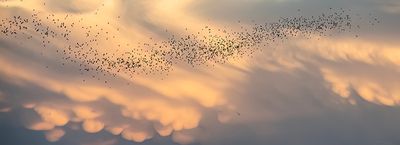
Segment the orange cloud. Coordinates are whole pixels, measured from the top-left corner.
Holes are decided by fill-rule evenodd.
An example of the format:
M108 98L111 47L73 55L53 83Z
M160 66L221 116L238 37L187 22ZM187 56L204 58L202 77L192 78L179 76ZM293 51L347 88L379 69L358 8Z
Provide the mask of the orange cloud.
M91 133L96 133L100 131L104 128L104 123L100 121L96 120L88 119L89 120L85 120L82 125L83 128L86 132Z
M34 123L27 127L32 130L40 130L38 131L43 130L50 130L54 128L55 126L54 124L47 122L38 122Z
M194 142L194 138L192 136L185 134L184 134L180 132L176 132L172 135L172 139L176 142L180 144L186 145L187 144L193 143Z
M60 110L55 109L50 107L42 106L38 106L33 109L39 114L43 121L53 124L57 126L63 126L68 123L69 119L68 115L62 111Z
M57 128L49 131L46 131L45 134L46 139L50 142L55 142L59 140L65 135L65 131L61 129Z

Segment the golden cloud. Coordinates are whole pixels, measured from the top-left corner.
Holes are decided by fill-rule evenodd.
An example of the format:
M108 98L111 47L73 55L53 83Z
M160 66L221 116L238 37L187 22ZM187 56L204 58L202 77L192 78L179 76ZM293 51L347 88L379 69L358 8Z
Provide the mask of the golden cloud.
M88 119L89 120L85 120L82 125L84 130L89 133L96 133L100 131L104 128L104 123L100 121L96 120Z
M49 131L46 131L45 134L46 139L50 142L55 142L59 140L65 135L65 131L61 129L57 128Z

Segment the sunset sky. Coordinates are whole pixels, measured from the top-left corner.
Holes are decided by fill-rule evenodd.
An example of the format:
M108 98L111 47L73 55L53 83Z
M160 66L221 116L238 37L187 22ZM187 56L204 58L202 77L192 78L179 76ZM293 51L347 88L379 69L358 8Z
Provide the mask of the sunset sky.
M20 31L15 35L0 34L0 145L187 145L396 145L400 143L400 0L395 0L0 0L0 21L18 16L29 18L35 13L41 20L42 26L62 33L54 21L44 21L48 16L76 26L61 31L70 31L69 40L54 38L43 46L41 36L32 31ZM197 33L206 26L213 30L228 29L235 32L258 23L277 22L280 18L318 16L332 9L347 9L359 28L343 32L326 32L326 37L315 34L293 37L264 45L257 45L253 54L230 59L225 63L206 62L194 67L182 62L172 65L169 71L152 74L138 73L133 74L116 72L106 75L92 71L82 73L80 63L64 60L69 54L55 53L65 51L72 42L86 41L86 27L97 27L111 36L95 42L99 45L90 49L102 53L122 55L142 44L153 44L168 40L172 35L179 36ZM8 21L2 21L0 30L8 26Z

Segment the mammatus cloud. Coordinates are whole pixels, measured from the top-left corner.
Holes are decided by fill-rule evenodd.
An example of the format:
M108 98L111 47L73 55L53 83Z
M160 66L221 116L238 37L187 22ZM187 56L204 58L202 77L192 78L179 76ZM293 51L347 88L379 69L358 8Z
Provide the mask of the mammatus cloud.
M354 76L354 74L334 74L337 72L331 72L331 70L323 70L324 76L326 80L330 83L333 91L339 95L343 97L348 98L352 95L352 89L357 93L363 98L368 101L380 104L391 106L397 105L399 101L398 99L399 93L398 89L396 84L389 85L382 83L366 78Z
M93 74L81 74L76 71L79 67L72 64L67 64L62 67L58 67L61 62L51 53L45 53L35 40L21 44L12 39L2 38L0 52L0 75L5 78L4 84L18 88L24 88L32 84L36 85L41 89L36 91L52 92L42 94L38 97L32 96L35 91L31 91L20 96L0 92L0 102L12 104L1 109L2 112L8 112L15 108L21 107L31 111L33 117L26 119L26 127L32 130L43 131L47 140L53 142L60 140L64 135L69 134L67 128L74 128L91 134L107 132L133 142L144 142L157 136L168 137L178 144L189 144L195 142L206 142L205 135L187 132L195 130L201 130L214 122L226 123L257 120L268 115L254 111L246 115L239 108L246 110L263 110L249 104L245 100L259 99L263 96L286 96L278 93L266 92L238 99L232 98L228 94L240 89L241 85L252 72L258 69L262 69L269 73L276 72L295 76L302 71L321 76L321 80L313 78L321 84L326 84L326 88L340 96L347 98L351 101L353 95L358 94L364 99L373 103L391 106L397 106L399 100L398 79L393 79L400 74L396 68L400 64L398 44L375 43L363 38L356 38L352 36L341 39L333 38L313 38L305 40L294 38L283 45L263 47L263 53L253 58L246 58L242 61L234 62L224 65L216 65L213 69L203 68L193 69L183 65L179 65L165 77L159 77L139 76L133 79L122 75L104 85L103 81L91 78ZM110 20L112 24L103 27L115 35L124 36L119 40L114 40L99 42L102 47L101 52L109 52L106 48L133 42L148 41L147 36L141 34L153 34L161 38L153 38L154 41L164 39L160 32L155 32L150 28L159 27L168 27L170 31L178 33L196 33L197 28L201 29L205 22L217 27L225 25L205 20L204 16L200 17L183 15L193 1L165 1L137 2L144 7L136 14L129 14L124 7L131 6L121 1L62 1L58 2L50 1L37 2L32 0L22 3L18 1L11 1L2 3L2 16L8 16L16 12L21 13L35 9L44 13L56 13L59 19L63 19L67 13L71 16L80 16L86 20L83 25L93 25L105 21L97 17L117 19L119 15L125 22L116 23ZM277 90L285 90L285 92L304 92L297 90L290 90L304 84L293 83L284 85L270 85ZM312 92L319 92L318 86L310 86ZM260 86L252 86L257 90L266 90ZM52 47L62 46L63 44L54 43ZM184 27L189 27L189 32L182 31ZM85 39L75 35L73 39ZM139 12L145 16L138 19ZM276 112L270 116L280 116ZM280 84L275 81L270 84ZM110 144L116 143L111 139ZM176 23L179 19L183 23ZM117 27L121 31L114 31ZM282 103L278 101L273 103L277 104Z
M176 132L172 135L172 139L176 142L180 144L189 144L194 142L194 138L192 136L180 133L181 132Z
M33 109L37 112L37 113L43 120L44 121L53 124L57 126L63 126L67 124L69 120L69 117L63 112L59 110L43 106L38 106Z
M87 88L74 85L67 85L58 81L54 82L45 79L37 80L28 78L44 78L38 74L35 74L31 77L26 77L21 74L21 76L14 75L12 80L26 82L37 82L47 89L60 94L57 99L63 98L65 96L73 101L61 103L57 101L46 100L32 100L32 102L26 102L19 105L28 109L33 109L40 119L38 120L32 120L26 126L33 130L39 130L50 131L58 127L62 127L70 123L75 122L81 123L82 129L89 133L98 133L104 129L109 132L115 135L120 135L125 139L137 142L142 142L153 137L154 135L167 136L171 135L174 131L178 131L188 129L193 129L198 126L202 117L201 108L213 108L218 106L214 103L206 103L214 101L206 101L203 97L204 102L197 102L197 99L192 99L193 96L164 96L160 94L157 96L147 96L150 98L144 98L140 95L136 96L132 96L128 93L120 94L124 90L111 89L107 87L98 87L99 89L107 91L102 92L90 91L91 86ZM117 109L108 110L100 105L96 105L100 99L105 99L112 107ZM48 85L42 85L50 82L53 84L63 84L55 88ZM186 88L181 88L175 91L186 92ZM86 96L90 97L95 99L86 100ZM210 99L212 99L219 96L211 96ZM26 71L14 70L12 71L28 72ZM3 72L3 75L11 75ZM83 96L81 92L87 92ZM30 74L35 73L32 70Z
M91 133L96 133L100 131L104 128L104 124L102 122L95 120L85 120L82 125L83 128L86 132Z
M4 97L2 92L0 92L0 105L1 103L0 108L0 112L7 112L11 111L11 110L10 106L8 106L4 103L3 102L5 99L5 97Z
M391 106L398 105L399 99L398 81L395 76L399 75L397 68L400 64L400 49L397 45L380 43L378 42L371 43L366 40L341 40L335 39L333 40L319 40L319 44L310 45L306 43L300 43L301 47L310 53L326 60L336 62L336 65L330 65L324 64L320 66L322 75L326 81L330 84L332 91L343 97L347 98L351 96L353 91L368 101L380 104Z
M46 131L45 134L46 139L50 142L55 142L59 140L63 135L64 137L65 131L61 129L56 128L58 129L49 130L51 131Z

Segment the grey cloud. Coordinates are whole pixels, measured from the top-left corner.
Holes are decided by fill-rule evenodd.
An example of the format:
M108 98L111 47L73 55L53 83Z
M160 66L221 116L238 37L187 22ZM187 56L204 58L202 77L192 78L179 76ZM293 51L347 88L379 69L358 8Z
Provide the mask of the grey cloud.
M371 39L378 40L382 39L381 35L387 36L384 41L389 41L386 39L396 42L392 39L397 36L400 32L398 29L391 29L400 23L399 14L388 13L387 6L397 6L396 2L389 0L382 0L378 2L373 0L338 0L332 1L322 0L259 0L241 1L221 0L221 1L205 0L201 1L197 1L188 6L187 10L190 14L204 18L211 19L211 21L220 21L237 25L237 21L241 19L241 23L252 23L253 19L256 23L273 22L282 17L287 17L299 15L306 16L310 16L317 15L328 10L331 8L338 8L351 9L354 16L355 15L360 15L364 20L353 19L356 21L360 21L361 26L366 27L359 31L353 32L352 37L355 33L362 34L359 36L370 37ZM372 28L368 26L369 16L370 13L375 15L382 19L382 23ZM299 8L301 12L297 12ZM380 34L380 35L372 35L374 34Z
M229 123L225 125L212 125L204 130L211 133L207 135L206 139L201 141L205 144L232 144L236 145L250 143L255 145L270 144L284 145L287 144L310 145L339 145L343 144L366 145L383 144L394 145L399 143L400 141L396 136L399 132L399 128L394 126L400 120L398 107L390 107L378 105L365 101L355 94L354 98L356 98L358 105L353 105L331 94L329 90L324 87L322 78L311 73L305 72L296 73L296 75L292 75L283 73L273 73L262 70L257 70L249 75L249 82L241 85L228 95L240 102L244 102L249 106L243 105L237 110L242 114L234 118L233 123ZM253 120L248 120L248 118L253 118Z

